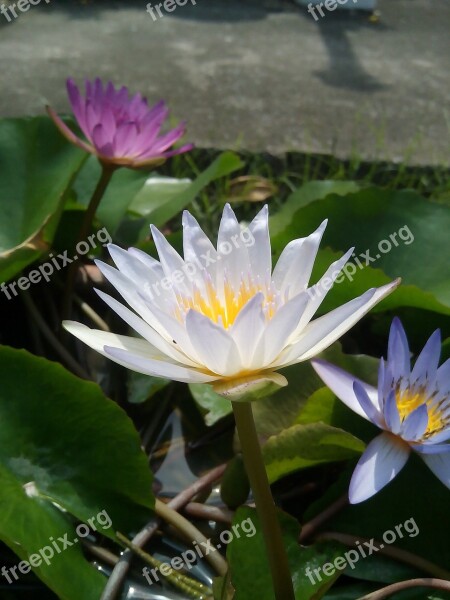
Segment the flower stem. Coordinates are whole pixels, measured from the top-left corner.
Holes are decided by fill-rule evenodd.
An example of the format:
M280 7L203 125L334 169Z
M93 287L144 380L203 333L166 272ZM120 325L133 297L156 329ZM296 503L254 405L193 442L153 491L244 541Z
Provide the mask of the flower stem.
M275 506L263 461L252 412L251 402L240 402L234 401L232 404L244 462L254 496L257 512L260 520L272 577L274 592L276 600L294 600L294 594L290 570Z
M110 182L113 174L117 167L115 165L102 163L102 169L100 178L92 195L76 240L74 255L78 243L85 240L90 229L99 205ZM77 264L74 260L71 264L68 271L63 302L63 308L62 310L63 320L69 318L71 310L75 276L77 269Z
M117 168L115 165L102 163L102 169L100 178L94 191L84 216L83 222L78 234L77 243L85 239L89 231L101 200L110 182L114 172Z

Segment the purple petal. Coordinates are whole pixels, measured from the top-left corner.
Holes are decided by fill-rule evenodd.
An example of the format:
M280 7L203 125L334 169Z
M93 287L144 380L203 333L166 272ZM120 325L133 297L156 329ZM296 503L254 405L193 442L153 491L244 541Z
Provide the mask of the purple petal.
M87 137L92 141L93 132L95 128L99 123L99 118L91 101L86 103L86 124L88 133Z
M90 80L86 80L85 83L85 98L86 102L88 100L92 101L93 91L92 84Z
M404 329L399 319L396 316L393 320L390 331L388 346L388 363L393 376L396 381L402 378L409 376L410 370L410 354L408 342Z
M166 158L166 159L171 157L177 155L187 152L191 150L195 147L193 143L189 143L171 151L162 153L160 156Z
M391 390L388 394L385 404L384 411L384 415L388 429L395 434L399 433L401 425L400 420L396 399L395 391Z
M88 132L86 121L85 112L85 104L77 87L73 79L68 79L66 83L67 90L73 113L83 133L87 136Z
M360 380L338 367L320 359L312 359L311 364L316 372L323 381L333 392L340 400L356 413L366 419L369 418L362 408L354 393L353 386L354 382L358 381L365 390L372 402L374 406L378 406L377 390L373 387Z
M156 119L162 119L163 122L167 118L169 111L165 104L164 100L161 100L149 109L146 115L143 117L142 122L143 125L148 125L152 121Z
M92 138L96 148L101 151L106 144L107 144L109 140L106 134L105 129L101 123L100 123L94 127L92 134Z
M422 458L427 465L430 469L447 488L450 488L450 454L447 452L440 454L428 454L422 455Z
M136 156L144 156L154 154L153 147L163 124L164 119L162 117L157 119L152 120L145 128L142 122L139 126L139 133L136 142L133 147L133 151Z
M100 154L106 158L113 158L114 154L113 146L109 140L109 136L106 134L104 126L100 124L95 127L92 133L92 137L96 148Z
M107 85L105 91L104 98L108 103L112 104L116 95L116 91L114 86L112 82L110 80Z
M129 92L127 87L126 86L122 86L119 91L115 91L114 95L112 98L112 104L118 109L122 108L127 104L128 100Z
M430 337L424 347L417 359L411 374L411 382L415 382L419 380L427 378L430 379L435 377L435 376L439 361L441 349L441 337L440 330L436 330Z
M403 439L413 441L421 438L427 429L429 419L428 414L428 410L426 404L423 404L413 411L404 421L401 428L401 436Z
M157 142L153 145L152 151L155 155L163 152L171 146L183 136L185 132L185 125L181 124L176 128L170 131L166 134L158 138Z
M114 116L112 108L109 106L104 106L101 113L100 118L100 122L102 126L106 137L109 143L112 143L113 139L114 139L117 127L116 120Z
M53 121L64 137L70 142L76 145L85 151L89 153L95 153L95 149L91 146L76 136L62 120L51 107L47 106L47 111L50 117Z
M100 109L102 105L103 101L103 86L102 82L100 78L96 78L94 83L93 90L93 103L96 110Z
M142 119L147 112L148 111L148 107L146 99L142 97L141 93L137 93L131 100L128 107L129 116L134 120L138 120Z
M363 501L371 497L384 487L398 474L405 464L408 458L410 451L409 446L391 434L384 433L371 441L360 459L356 467L351 479L349 491L349 500L352 505Z
M380 412L374 405L366 391L364 387L358 381L354 381L353 385L353 389L356 397L363 410L366 414L370 421L379 427L384 429L384 420Z
M122 157L127 156L133 147L137 136L137 128L134 122L124 123L118 126L114 141L114 146L115 156Z

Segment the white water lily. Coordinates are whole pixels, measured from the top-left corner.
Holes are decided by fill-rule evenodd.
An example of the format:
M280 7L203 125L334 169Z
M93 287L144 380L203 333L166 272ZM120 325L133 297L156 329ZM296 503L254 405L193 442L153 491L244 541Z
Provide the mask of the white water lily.
M89 346L117 363L140 373L186 382L230 382L239 384L247 378L271 376L278 369L313 357L338 339L398 285L398 281L373 289L320 317L311 321L330 287L352 254L352 249L331 265L318 283L308 288L311 273L325 227L326 220L310 236L290 242L283 251L273 271L268 224L268 210L265 206L247 227L242 229L228 203L223 210L216 249L192 215L185 210L183 217L183 235L184 259L179 255L156 228L151 228L160 261L137 249L124 250L111 243L108 248L117 269L97 260L97 265L132 310L105 293L97 290L98 295L141 337L128 337L89 328L82 324L69 321L63 322L66 329Z

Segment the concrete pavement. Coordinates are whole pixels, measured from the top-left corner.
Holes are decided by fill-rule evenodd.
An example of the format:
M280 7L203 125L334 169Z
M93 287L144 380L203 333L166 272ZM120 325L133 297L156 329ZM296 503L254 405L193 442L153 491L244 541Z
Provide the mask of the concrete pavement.
M80 2L69 0L42 1L10 22L0 14L1 89L0 96L0 116L41 114L46 101L59 110L68 112L64 81L69 74L79 80L98 75L146 94L153 102L163 97L171 104L173 115L188 120L188 139L203 147L235 148L280 153L290 150L326 153L348 158L353 152L367 159L405 160L411 164L449 164L450 135L448 101L450 95L449 50L450 3L446 0L379 0L380 20L372 23L367 14L329 12L316 22L307 10L285 0L196 0L154 20L146 10L147 2L138 0Z

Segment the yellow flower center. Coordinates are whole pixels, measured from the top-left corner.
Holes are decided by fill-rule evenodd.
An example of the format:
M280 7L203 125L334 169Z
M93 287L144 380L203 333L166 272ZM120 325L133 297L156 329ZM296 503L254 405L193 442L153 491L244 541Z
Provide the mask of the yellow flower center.
M264 293L263 310L267 320L271 319L275 314L278 304L277 292L268 284L254 282L250 276L246 280L242 278L239 289L235 290L229 282L225 280L223 294L219 294L211 281L205 282L204 292L196 288L191 296L177 295L178 305L175 309L175 316L180 322L184 322L186 313L191 309L195 310L209 318L215 323L220 324L227 330L235 321L238 315L247 302L259 292Z
M441 409L441 403L437 403L433 402L433 397L426 396L424 390L413 392L409 390L402 392L397 389L396 396L396 402L400 418L402 422L416 409L423 404L427 404L428 414L428 426L422 438L427 438L441 431L447 426L448 422Z

